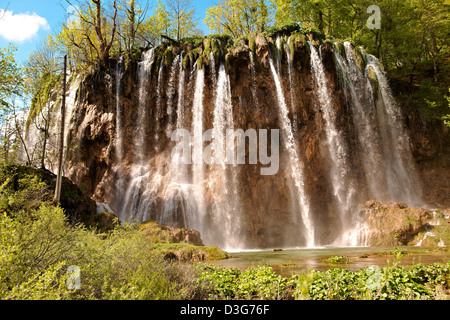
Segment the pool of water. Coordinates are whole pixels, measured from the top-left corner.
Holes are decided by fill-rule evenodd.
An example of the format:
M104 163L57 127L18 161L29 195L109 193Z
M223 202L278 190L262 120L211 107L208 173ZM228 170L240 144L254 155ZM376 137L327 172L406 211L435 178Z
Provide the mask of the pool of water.
M381 267L387 266L396 262L395 256L387 253L394 250L396 248L384 247L368 247L346 248L327 247L315 249L297 249L277 251L272 250L262 251L254 251L236 252L230 253L231 258L224 260L209 262L210 264L227 267L236 267L242 270L252 266L270 265L277 273L288 277L294 274L304 272L310 269L320 271L324 271L335 267L347 269L351 271L356 271L363 268L374 265ZM446 263L450 258L450 248L444 248L428 249L420 247L402 247L407 253L400 260L399 265L406 268L419 263L426 265L434 263ZM350 264L336 264L324 262L323 260L335 256L345 256L352 260Z

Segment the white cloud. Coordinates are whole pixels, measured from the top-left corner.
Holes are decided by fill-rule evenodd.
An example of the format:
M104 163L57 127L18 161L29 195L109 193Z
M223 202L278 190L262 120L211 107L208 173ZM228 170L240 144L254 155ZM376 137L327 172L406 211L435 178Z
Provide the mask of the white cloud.
M34 13L32 14L15 14L11 11L5 11L3 16L0 22L0 37L2 37L9 41L19 42L23 42L30 39L37 34L40 29L46 30L50 29L49 25L46 19Z

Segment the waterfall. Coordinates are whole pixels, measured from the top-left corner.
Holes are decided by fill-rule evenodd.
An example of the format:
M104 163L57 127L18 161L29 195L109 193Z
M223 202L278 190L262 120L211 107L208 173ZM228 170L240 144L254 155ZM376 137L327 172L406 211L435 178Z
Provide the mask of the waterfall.
M164 57L156 59L153 48L144 53L137 69L135 110L128 111L124 108L127 97L122 97L123 61L116 65L116 146L118 170L123 170L124 178L119 177L117 199L120 220L141 222L150 219L172 226L198 230L206 244L213 244L230 251L247 249L251 246L287 245L288 236L293 238L289 245L301 245L310 248L329 240L338 246L356 246L366 244L367 225L357 206L363 198L373 197L377 200L401 201L409 204L420 201L420 191L415 179L413 162L402 120L386 78L375 57L369 56L366 70L360 70L358 57L349 42L344 44L345 56L335 50L334 57L345 97L328 82L321 52L308 41L313 89L298 87L303 84L296 69L308 66L308 60L294 61L289 39L277 37L275 52L269 52L268 61L269 69L261 68L253 52L249 51L249 61L236 61L239 66L249 63L248 68L241 73L232 68L228 76L223 59L219 63L212 52L202 69L196 64L190 69L183 68L183 53L175 56L171 64L164 64ZM280 165L289 177L280 174L267 180L254 176L255 167L242 167L227 157L227 130L236 126L264 129L279 127L282 134L284 156ZM183 154L171 152L164 133L171 140L174 129L190 130L192 165L179 162ZM301 135L297 134L297 112L304 104L306 125ZM340 233L334 240L325 234L331 227L320 218L329 217ZM211 144L205 148L204 135L212 124ZM307 107L315 103L318 107L316 113L323 117L318 121ZM321 191L326 202L331 198L334 212L325 212L328 203L322 204ZM269 187L258 195L258 183L267 183ZM254 115L250 107L244 104L252 102L258 113ZM126 135L126 125L133 126L134 133ZM126 136L132 136L131 146L124 145ZM322 174L323 162L328 173L324 180ZM273 194L280 197L275 202L268 198ZM324 212L313 212L315 207L324 208ZM125 113L132 120L125 125ZM324 58L328 58L330 53L323 50ZM152 142L158 152L149 149ZM347 102L345 113L341 101ZM323 142L323 147L318 151L319 142ZM302 154L302 149L309 153L307 157ZM299 148L305 140L308 146ZM361 168L357 171L353 166L359 164ZM319 173L315 176L314 168L319 168ZM315 133L322 134L320 139L315 137ZM298 95L304 88L305 96ZM232 136L239 142L242 137ZM213 159L207 158L211 150ZM376 76L377 86L372 85ZM348 121L341 120L341 113ZM305 187L307 177L311 179Z
M291 122L288 116L288 110L285 101L283 91L279 77L274 66L271 58L269 58L270 67L276 87L278 106L282 128L285 138L285 146L289 153L293 179L297 190L299 202L299 206L301 210L301 215L305 228L305 238L307 247L313 247L315 242L314 237L314 228L310 210L310 203L305 192L303 171L302 173L300 160L297 153Z
M411 206L422 204L422 193L419 176L413 160L410 148L410 142L403 125L403 118L392 94L387 78L382 71L378 59L371 55L367 55L368 61L366 68L367 73L374 71L379 88L379 93L376 105L378 120L378 126L380 130L383 147L383 154L385 159L385 163L387 182L387 188L392 201L403 202Z
M147 86L151 76L150 72L152 64L154 63L154 50L153 48L143 53L142 60L138 65L138 85L137 92L138 96L137 117L137 126L136 124L137 133L135 136L135 143L133 151L134 156L136 161L141 164L144 160L144 155L146 148L145 140L147 136L146 131L147 109Z
M281 58L280 51L282 50L281 41L281 37L279 36L277 36L275 44L276 48L275 52L276 54L276 58L277 70L280 75L281 73Z
M208 241L209 232L204 225L204 221L206 213L205 198L205 188L204 184L205 178L205 168L203 160L203 132L204 126L203 122L204 110L203 104L204 78L204 68L198 70L196 65L195 67L196 71L196 78L194 95L192 123L193 133L193 163L192 167L193 173L194 196L196 200L198 211L196 215L195 220L192 224L204 237Z
M138 221L144 221L148 219L147 213L150 206L150 201L146 195L153 190L148 190L147 186L150 179L150 171L145 162L146 146L146 140L147 136L146 131L147 107L147 87L151 76L150 72L154 59L154 50L153 48L143 53L142 60L138 65L138 87L137 91L138 95L136 135L135 136L133 148L134 161L130 173L130 181L126 190L123 204L119 215L122 221L129 221L134 219Z
M162 88L163 82L164 60L164 56L162 56L161 60L158 74L157 93L156 108L156 112L154 120L156 125L155 132L156 130L155 138L156 142L158 142L160 137L161 117L162 109ZM155 150L158 151L158 147L156 143L155 146Z
M180 60L182 61L180 55L177 55L175 59L173 60L172 64L169 78L169 82L167 92L168 97L167 104L167 111L168 119L166 131L166 136L170 137L172 133L173 119L173 107L175 100L175 93L176 95L175 87L176 73L178 69Z
M198 215L200 208L197 202L198 199L202 200L202 191L189 181L187 165L181 161L183 154L172 154L170 166L170 171L171 181L164 191L164 203L160 222L164 224L188 228L197 228L200 230L203 222ZM179 75L177 87L178 94L176 116L177 116L176 125L176 129L185 129L185 110L184 106L185 78L185 71L182 64L183 56L181 53L173 63L171 73L175 74L175 68L179 69L178 73ZM175 77L168 82L173 84L169 86L175 87ZM198 83L202 83L201 78Z
M185 111L184 106L184 102L185 80L185 71L182 63L183 59L183 55L181 53L179 64L179 70L178 93L177 110L177 114L176 129L184 129L184 125L185 125L184 121L185 119L184 115ZM177 177L177 181L181 183L186 183L188 178L187 175L187 169L185 164L182 164L177 167L176 173Z
M291 39L289 38L287 43L286 46L286 53L288 64L288 71L290 90L291 110L293 113L293 126L294 134L296 134L298 126L298 116L296 112L295 113L296 108L295 105L296 107L295 93L294 95L295 90L294 79L293 81L294 69L293 62L290 49L290 43Z
M210 62L210 70L213 81L213 84L216 85L217 81L216 70L216 66L214 54L212 51L210 54L209 60Z
M118 190L123 190L123 172L122 168L124 156L124 147L123 124L123 113L121 99L121 94L122 86L121 82L123 74L123 67L124 69L123 60L123 55L117 63L115 72L116 88L116 143L115 143L117 158L117 168L118 182L116 188Z
M380 201L386 201L385 191L386 192L385 184L384 165L379 135L374 118L374 112L375 108L371 98L366 89L368 78L359 69L357 65L357 58L349 42L344 43L346 59L341 56L335 47L335 57L338 69L342 75L344 88L348 97L353 117L353 123L355 127L360 149L360 157L366 179L365 184L369 188L370 199L376 199Z
M341 234L346 236L354 230L353 212L357 203L357 191L355 188L354 182L350 175L351 169L347 159L348 151L342 132L338 128L336 111L332 103L332 98L329 92L325 71L322 61L316 49L311 42L308 42L311 50L311 68L315 85L316 85L316 92L325 122L325 126L326 138L330 160L330 175L333 192L338 202L343 231ZM338 241L340 245L356 245Z
M209 186L215 200L214 207L212 211L212 218L215 224L223 230L221 237L220 245L228 250L236 250L242 247L242 242L238 237L240 226L240 202L237 185L237 179L238 169L234 158L232 167L226 165L226 129L234 129L233 110L231 99L231 89L229 77L226 73L224 63L221 63L218 76L216 90L216 97L214 107L213 131L214 169L210 176Z
M123 118L122 120L123 115L121 103L121 79L123 75L123 57L121 57L116 66L115 74L116 84L116 150L118 163L121 163L124 155L123 144L124 139L122 131L123 129Z

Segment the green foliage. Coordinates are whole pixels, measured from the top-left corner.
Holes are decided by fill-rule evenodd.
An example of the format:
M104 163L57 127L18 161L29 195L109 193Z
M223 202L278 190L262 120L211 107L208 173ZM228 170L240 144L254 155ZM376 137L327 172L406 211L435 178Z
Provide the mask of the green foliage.
M369 267L353 272L344 269L334 268L324 272L310 271L300 274L296 274L289 278L284 278L277 275L270 266L250 267L243 272L236 268L225 268L201 264L197 266L200 274L198 281L207 284L210 291L210 298L217 299L276 299L347 300L379 300L426 299L445 298L445 291L450 289L450 261L446 264L434 264L429 266L419 265L413 266L408 269L396 266L392 267L378 268Z
M26 212L37 209L43 202L50 201L51 197L49 187L41 178L40 176L29 172L27 168L10 164L4 164L0 166L0 183L2 184L0 190L0 211L4 211L12 214L16 212Z
M430 98L424 98L425 104L422 105L422 109L424 113L429 120L442 120L447 127L450 127L450 97L446 95L443 97L439 95L436 91L437 88L433 89L429 81L421 90L427 90L424 88L429 88L429 90L437 93L438 94L433 95L433 93L426 95ZM431 101L428 99L433 99L433 96L435 100Z
M9 100L14 96L20 95L23 82L21 75L21 70L17 64L14 56L17 48L10 44L5 48L0 48L0 68L1 72L0 75L0 107L5 107L9 106Z
M264 32L272 24L272 13L268 1L262 0L220 0L216 5L207 9L206 14L205 23L212 33L225 33L236 39L242 36L248 35L252 33L257 33Z
M199 265L200 279L197 281L202 282L209 283L212 288L211 298L224 299L279 299L282 294L286 291L287 285L287 280L276 274L272 268L268 266L251 267L242 272L236 268L224 268L206 265Z
M309 292L311 299L326 300L359 300L363 299L384 300L395 300L434 299L436 294L437 285L447 286L450 278L449 263L445 265L437 264L429 266L424 266L420 265L405 269L401 267L387 267L380 269L374 282L373 279L374 275L369 268L362 269L356 272L352 272L341 269L331 269L322 273L315 273Z
M296 32L300 33L302 30L301 26L297 23L288 23L280 25L274 26L270 28L266 31L267 36L271 37L275 37L285 35L289 35Z
M108 234L98 235L83 228L69 226L62 209L44 205L28 214L23 212L10 215L3 213L0 218L0 262L0 298L5 299L153 299L188 299L199 298L204 291L201 284L192 284L196 272L188 265L180 265L179 262L166 261L148 240L143 232L133 226L121 226ZM79 266L81 270L81 290L69 290L66 285L67 276L66 271L69 265Z
M323 259L322 261L327 263L336 264L348 264L353 262L353 260L345 256L334 256L326 259Z
M61 75L55 74L51 74L47 76L43 76L40 80L42 82L37 89L32 98L30 109L26 124L26 128L28 128L34 120L48 103L52 97L52 93L53 94L57 93L60 88Z

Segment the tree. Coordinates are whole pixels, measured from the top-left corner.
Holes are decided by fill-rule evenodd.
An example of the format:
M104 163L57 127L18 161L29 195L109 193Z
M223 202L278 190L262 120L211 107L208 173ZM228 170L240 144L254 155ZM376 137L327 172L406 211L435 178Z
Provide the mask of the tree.
M2 132L4 157L5 162L11 161L10 152L13 149L17 149L18 136L17 134L20 127L18 118L16 115L16 108L15 101L21 95L23 83L22 72L16 61L14 56L17 49L11 44L6 48L0 49L0 120Z
M142 45L145 41L145 37L142 35L143 27L145 23L146 17L149 7L149 2L147 1L144 5L140 5L139 1L137 2L134 0L123 0L120 4L120 8L122 8L123 16L119 21L117 29L121 40L125 45L125 49L129 56L131 56L133 51L136 47L136 45Z
M80 64L96 65L100 67L106 67L110 57L110 52L116 37L118 21L118 11L117 0L113 0L109 2L104 0L78 1L76 7L68 0L66 1L77 10L77 17L74 21L64 24L62 31L58 34L56 38L60 45L60 51L65 52L77 63L80 69Z
M170 37L174 37L173 33L174 29L172 26L170 18L170 12L167 10L165 5L162 1L158 0L156 8L154 10L152 15L146 19L144 25L142 25L141 30L142 37L146 39L150 46L156 47L160 43L160 38L162 34L166 35Z
M205 23L212 32L217 33L226 33L236 38L256 32L264 32L271 23L272 19L272 15L269 9L269 4L262 0L252 0L248 1L244 0L221 0L217 5L207 9Z
M43 170L45 167L45 163L48 140L50 136L50 126L52 121L53 115L49 102L52 98L53 94L58 87L58 83L60 79L60 66L57 55L52 36L48 36L44 40L30 56L28 60L25 64L24 83L26 94L31 102L29 117L27 123L27 129L33 124L42 135L42 144L39 151L38 145L35 145L35 150L29 152L40 151L40 166Z
M55 188L55 192L53 200L53 205L58 205L60 201L62 181L63 167L64 145L65 118L65 106L66 84L66 80L67 60L67 56L64 56L63 84L62 92L61 115L60 133L59 142L59 149L58 168L56 184Z
M172 17L172 23L174 26L177 41L190 35L194 30L198 24L194 20L195 10L192 5L192 0L166 0L167 6Z
M9 99L14 95L18 96L21 92L21 88L23 81L21 74L21 70L18 66L16 61L14 55L17 49L10 43L7 48L0 48L0 105L3 109L1 110L7 110L10 105L7 101Z
M450 18L448 14L450 7L450 2L442 0L417 0L415 10L419 20L419 25L426 34L423 38L423 46L433 63L433 78L435 82L438 82L438 75L439 71L438 69L439 59L444 56L442 54L447 48L447 55L448 53L448 44L450 24Z

